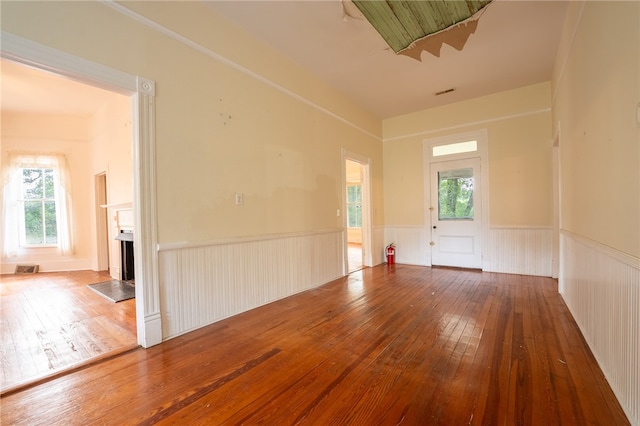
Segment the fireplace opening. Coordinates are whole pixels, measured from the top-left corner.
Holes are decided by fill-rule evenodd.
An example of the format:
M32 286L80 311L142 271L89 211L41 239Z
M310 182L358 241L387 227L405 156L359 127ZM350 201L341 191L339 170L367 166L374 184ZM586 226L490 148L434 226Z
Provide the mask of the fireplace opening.
M121 230L116 239L120 241L121 265L121 275L120 280L132 283L135 283L134 260L134 248L133 246L134 240L132 231Z

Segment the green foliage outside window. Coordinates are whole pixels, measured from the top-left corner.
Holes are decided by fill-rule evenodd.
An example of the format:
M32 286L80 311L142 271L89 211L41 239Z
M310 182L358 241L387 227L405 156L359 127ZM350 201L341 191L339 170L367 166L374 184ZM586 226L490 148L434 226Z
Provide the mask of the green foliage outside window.
M57 244L57 239L56 206L55 201L55 184L54 173L52 169L36 168L26 168L22 170L23 191L25 240L27 245Z
M359 228L362 226L361 207L361 185L347 185L347 226L350 228Z
M457 219L470 220L474 218L473 207L473 178L472 169L463 169L439 173L439 220L453 220Z

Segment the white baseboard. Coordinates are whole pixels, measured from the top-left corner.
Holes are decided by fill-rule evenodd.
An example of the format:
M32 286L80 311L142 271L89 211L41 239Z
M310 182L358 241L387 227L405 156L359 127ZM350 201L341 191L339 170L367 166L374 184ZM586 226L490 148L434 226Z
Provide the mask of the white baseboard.
M91 263L89 259L66 259L64 260L42 261L35 261L21 260L19 261L2 263L0 268L1 274L14 274L17 265L39 265L39 272L57 272L68 271L91 270Z

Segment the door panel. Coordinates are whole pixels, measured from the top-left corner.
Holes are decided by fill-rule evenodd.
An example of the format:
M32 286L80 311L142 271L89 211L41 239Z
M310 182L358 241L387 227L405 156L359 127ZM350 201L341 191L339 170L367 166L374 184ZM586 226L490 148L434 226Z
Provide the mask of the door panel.
M480 158L432 163L430 167L431 179L431 228L432 265L478 268L482 268L481 236L482 220Z

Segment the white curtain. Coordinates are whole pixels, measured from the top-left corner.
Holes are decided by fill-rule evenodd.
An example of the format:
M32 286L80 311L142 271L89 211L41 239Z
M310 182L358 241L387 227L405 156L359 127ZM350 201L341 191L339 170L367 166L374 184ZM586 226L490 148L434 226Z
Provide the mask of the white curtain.
M21 195L22 168L45 168L54 170L56 205L57 245L59 254L66 255L73 253L73 245L71 207L71 182L65 156L61 154L44 154L10 153L8 160L8 167L4 167L2 176L3 206L2 218L3 222L3 257L14 257L18 255L20 245L19 212Z

